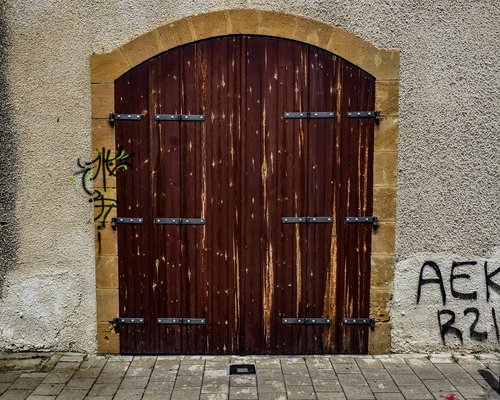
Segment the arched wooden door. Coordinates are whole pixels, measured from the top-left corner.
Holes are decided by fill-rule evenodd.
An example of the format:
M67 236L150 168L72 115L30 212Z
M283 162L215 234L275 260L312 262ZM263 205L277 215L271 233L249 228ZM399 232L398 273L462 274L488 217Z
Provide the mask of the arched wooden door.
M369 300L371 224L346 223L346 217L372 216L372 193L373 119L347 119L347 111L372 111L374 106L374 78L350 63L316 47L282 39L254 36L235 36L217 38L186 45L160 55L126 73L115 82L116 148L131 154L131 168L120 171L117 178L120 309L119 329L122 353L209 354L293 354L335 352L362 353L367 351L368 325L344 325L344 318L369 317Z

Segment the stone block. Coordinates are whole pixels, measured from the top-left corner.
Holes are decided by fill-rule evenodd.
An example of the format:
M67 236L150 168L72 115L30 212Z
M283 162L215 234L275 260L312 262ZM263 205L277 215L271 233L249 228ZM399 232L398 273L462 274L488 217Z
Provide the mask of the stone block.
M118 260L117 256L106 256L102 255L97 257L96 266L96 284L97 288L102 289L118 289Z
M374 152L374 186L396 187L397 179L397 168L398 156L397 152Z
M110 353L114 354L119 353L120 347L119 338L119 334L115 332L111 323L107 322L99 322L97 328L97 333L98 351L101 353ZM121 374L117 379L118 383L121 378Z
M229 34L229 25L226 12L222 11L210 12L212 13L201 14L190 17L190 22L194 39L196 40L225 35Z
M395 224L392 222L380 222L379 226L375 232L372 236L372 254L380 254L391 255L395 254Z
M267 35L279 37L289 38L293 37L293 35L297 26L297 17L293 15L286 14L273 12L262 12L258 29L258 33L263 35Z
M390 289L390 285L392 284L394 277L394 273L395 261L393 256L389 255L373 255L371 258L371 279L370 288L377 288Z
M294 39L299 41L323 48L328 44L332 36L337 29L339 29L312 19L304 18L297 18L296 24L296 28L294 34Z
M161 52L161 47L159 43L158 34L156 29L141 36L122 46L123 52L131 67L137 66L139 64L157 55Z
M376 81L376 89L375 109L380 112L382 117L393 116L397 116L399 108L399 85L398 81Z
M260 24L261 16L261 11L255 10L241 10L227 10L227 16L229 33L234 34L246 34L253 33L257 32Z
M398 125L398 118L389 116L381 118L379 124L375 126L374 143L374 147L375 151L397 151Z
M360 56L360 66L372 75L379 80L398 80L399 78L400 61L399 52L394 50L382 50L369 46L371 47L366 48L364 53Z
M96 289L97 295L97 322L109 322L114 318L118 316L119 312L118 289Z
M368 354L385 354L390 353L391 349L391 325L388 323L376 323L374 330L370 332L369 336L368 349Z
M183 19L165 25L157 29L159 47L161 52L166 51L180 45L185 44L191 42L195 40L193 34L192 29L190 23L188 19Z
M116 50L106 54L93 54L90 59L91 79L91 83L114 82L115 79L131 68L121 49Z
M92 154L98 155L104 148L106 152L107 150L111 150L112 154L116 153L115 152L115 133L114 129L111 125L108 120L98 119L93 119L91 124L92 140Z
M373 214L381 221L395 221L396 215L396 188L392 187L375 187L373 195Z
M114 83L97 83L91 85L91 115L93 119L109 119L109 114L114 111Z

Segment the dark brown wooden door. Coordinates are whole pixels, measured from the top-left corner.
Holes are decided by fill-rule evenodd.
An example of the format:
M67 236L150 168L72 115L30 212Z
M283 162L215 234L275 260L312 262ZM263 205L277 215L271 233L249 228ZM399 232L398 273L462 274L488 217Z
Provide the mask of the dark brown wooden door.
M282 39L253 36L235 36L208 40L174 49L134 68L115 82L115 113L143 114L141 121L115 121L117 148L132 154L132 168L120 171L117 178L118 217L143 218L143 224L118 224L120 318L144 318L144 324L119 324L122 353L237 354L360 353L367 351L368 327L342 325L342 317L369 317L369 300L371 225L344 223L347 216L372 216L372 192L373 119L346 119L347 111L374 110L374 78L348 62L316 47ZM326 112L333 112L334 119L284 119L285 112ZM156 218L203 218L204 225L158 225ZM204 115L204 121L157 121L156 114ZM333 223L283 223L283 217L333 217ZM326 318L332 321L326 325L285 324L283 319ZM204 324L157 323L157 318L202 319Z

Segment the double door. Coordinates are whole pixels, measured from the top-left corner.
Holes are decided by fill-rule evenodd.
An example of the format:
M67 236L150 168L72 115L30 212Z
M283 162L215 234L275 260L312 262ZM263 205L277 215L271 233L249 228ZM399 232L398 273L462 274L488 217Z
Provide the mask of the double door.
M149 60L123 75L115 83L115 113L137 116L115 121L116 147L131 154L131 168L119 171L117 178L120 309L120 340L122 353L197 354L290 354L346 352L358 353L367 351L368 326L343 324L344 318L369 317L369 297L371 224L346 222L347 217L372 216L372 189L373 119L347 119L347 111L373 110L374 79L359 68L323 50L305 44L274 38L251 36L217 38L183 46Z

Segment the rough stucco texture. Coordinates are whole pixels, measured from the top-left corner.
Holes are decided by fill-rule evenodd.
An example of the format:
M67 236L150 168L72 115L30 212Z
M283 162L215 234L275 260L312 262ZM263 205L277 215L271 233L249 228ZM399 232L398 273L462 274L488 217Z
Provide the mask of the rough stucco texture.
M95 350L95 284L92 209L77 181L72 178L77 158L91 158L89 57L92 52L107 52L154 28L185 16L226 8L260 8L308 16L341 27L381 48L395 48L401 51L397 223L397 256L395 300L405 280L414 280L423 260L419 254L453 254L445 263L490 256L499 239L498 205L499 201L499 94L500 12L494 1L401 1L349 0L287 1L283 0L176 2L155 0L35 1L9 0L6 11L9 31L7 72L9 89L8 108L18 147L16 219L19 223L19 245L14 266L10 266L5 279L3 297L0 301L0 348L15 349L37 348ZM394 319L394 334L405 338L415 319ZM422 350L429 341L413 336L397 348ZM12 258L2 260L2 269L11 264ZM434 314L427 321L434 327L436 318Z

